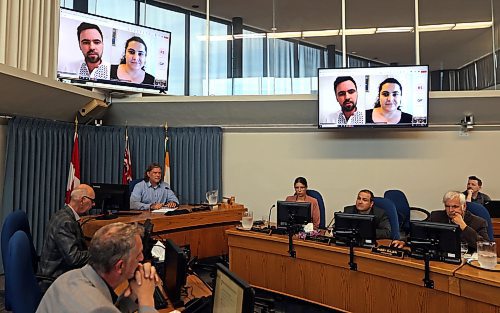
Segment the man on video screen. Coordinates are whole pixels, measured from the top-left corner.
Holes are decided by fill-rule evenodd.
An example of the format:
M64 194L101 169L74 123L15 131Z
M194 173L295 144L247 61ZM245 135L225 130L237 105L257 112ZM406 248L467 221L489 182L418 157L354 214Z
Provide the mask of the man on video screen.
M358 97L357 86L354 80L351 76L338 76L334 83L334 88L336 99L341 108L339 111L334 112L327 116L326 123L329 123L341 125L348 125L365 124L364 110L357 111L357 103Z
M102 61L103 47L103 37L101 29L97 25L89 23L83 22L77 27L77 34L79 42L79 46L84 58L79 70L79 78L101 79L110 80L110 65Z

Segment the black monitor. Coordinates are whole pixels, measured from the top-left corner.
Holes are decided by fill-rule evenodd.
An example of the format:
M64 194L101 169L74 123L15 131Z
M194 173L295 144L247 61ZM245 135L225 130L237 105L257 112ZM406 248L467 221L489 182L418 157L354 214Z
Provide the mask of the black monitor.
M241 279L224 266L217 262L217 270L215 282L215 286L213 296L213 313L222 313L226 312L237 313L254 313L254 300L255 294L253 288L246 282Z
M421 221L410 221L410 236L408 241L411 248L411 256L418 258L424 258L425 252L428 251L430 259L452 263L461 263L461 231L459 226L455 224L440 223Z
M130 211L130 196L129 189L128 185L117 184L99 183L90 184L94 190L95 194L95 206L102 214L106 215L110 212L119 211Z
M185 306L181 298L181 294L183 289L186 284L187 274L187 268L188 260L183 250L176 245L171 239L167 239L164 243L165 247L164 275L163 279L164 287L168 297L174 306L175 308Z
M372 247L376 245L376 231L375 216L368 214L357 214L337 212L334 214L335 218L334 232L336 245L348 245L351 243L355 246L368 247Z
M311 212L311 203L307 202L297 202L281 201L277 201L277 227L285 227L293 225L304 225L312 221Z

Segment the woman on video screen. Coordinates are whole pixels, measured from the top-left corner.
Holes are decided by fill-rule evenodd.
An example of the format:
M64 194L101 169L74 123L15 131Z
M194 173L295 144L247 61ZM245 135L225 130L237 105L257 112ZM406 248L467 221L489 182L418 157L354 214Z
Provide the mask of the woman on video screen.
M388 78L380 83L377 100L375 104L374 109L366 110L366 123L394 124L412 123L412 115L401 111L400 108L400 98L402 94L402 87L398 80L394 78Z
M318 203L316 199L312 197L307 195L307 182L306 178L302 177L297 177L294 182L294 188L295 192L294 195L288 196L285 201L296 202L307 202L311 203L311 211L312 221L315 229L319 228L320 221L320 212Z
M155 77L145 72L145 67L147 52L147 47L142 38L135 36L126 41L124 54L119 65L111 65L111 70L110 75L111 79L116 79L134 83L154 85Z

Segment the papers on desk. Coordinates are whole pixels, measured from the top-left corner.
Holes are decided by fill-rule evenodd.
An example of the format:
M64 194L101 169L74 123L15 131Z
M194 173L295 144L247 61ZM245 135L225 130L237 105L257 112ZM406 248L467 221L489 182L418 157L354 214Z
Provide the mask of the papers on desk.
M160 213L162 214L176 210L176 208L174 208L162 207L162 208L157 210L153 210L152 213Z

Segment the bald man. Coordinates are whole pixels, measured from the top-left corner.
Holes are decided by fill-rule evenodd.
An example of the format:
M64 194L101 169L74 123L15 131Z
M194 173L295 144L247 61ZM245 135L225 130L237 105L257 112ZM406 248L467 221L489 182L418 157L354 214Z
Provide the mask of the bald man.
M39 274L55 278L70 270L80 268L88 262L90 256L87 248L79 222L80 216L88 212L94 206L95 194L93 188L85 184L81 184L71 192L71 202L53 214L46 229L39 267Z

